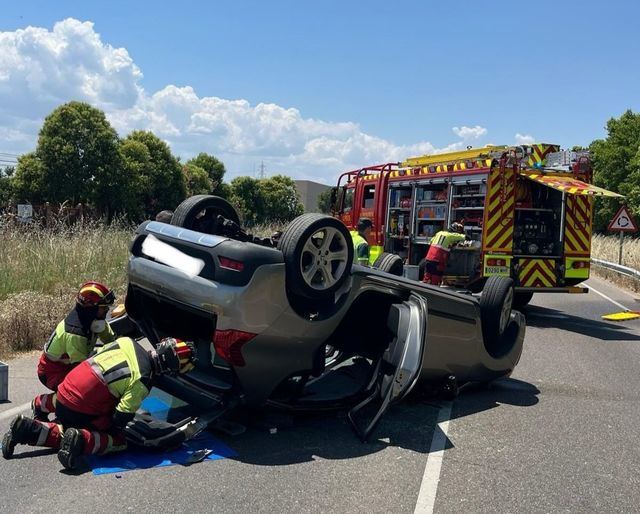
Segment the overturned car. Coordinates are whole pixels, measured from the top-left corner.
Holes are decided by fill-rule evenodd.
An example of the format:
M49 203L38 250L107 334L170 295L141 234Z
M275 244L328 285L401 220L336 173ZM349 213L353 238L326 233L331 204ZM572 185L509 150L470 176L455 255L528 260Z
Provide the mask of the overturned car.
M511 374L521 355L525 329L524 316L511 309L514 288L510 278L491 277L480 298L402 278L378 269L354 265L351 235L341 221L321 214L304 214L290 223L278 241L253 237L240 228L239 218L232 206L220 198L202 195L187 199L176 210L170 224L152 221L141 224L132 243L128 270L127 317L135 323L116 319L120 333L134 333L154 344L167 335L193 341L197 351L196 370L180 377L163 377L159 387L206 412L209 420L238 406L269 406L293 412L330 409L348 409L351 422L361 438L366 440L385 411L420 383L453 396L459 383L486 382Z

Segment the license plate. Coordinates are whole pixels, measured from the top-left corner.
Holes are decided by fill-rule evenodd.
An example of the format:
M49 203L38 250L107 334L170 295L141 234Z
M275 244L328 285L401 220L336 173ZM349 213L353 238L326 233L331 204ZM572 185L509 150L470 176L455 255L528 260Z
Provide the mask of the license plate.
M485 266L484 270L484 274L487 275L509 275L509 268L505 266Z

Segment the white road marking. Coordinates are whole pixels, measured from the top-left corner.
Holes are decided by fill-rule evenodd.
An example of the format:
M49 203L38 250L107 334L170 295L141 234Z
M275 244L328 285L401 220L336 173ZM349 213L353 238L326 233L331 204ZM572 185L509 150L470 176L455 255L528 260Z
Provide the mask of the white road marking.
M431 444L414 513L419 514L429 514L433 513L443 458L452 406L452 402L446 402L440 409L436 426L434 430Z
M31 407L31 401L4 411L0 412L0 421L10 418L23 412L27 410Z
M629 309L620 303L614 300L608 296L589 285L585 284L589 289L602 297L617 306L626 311L627 311L631 310Z

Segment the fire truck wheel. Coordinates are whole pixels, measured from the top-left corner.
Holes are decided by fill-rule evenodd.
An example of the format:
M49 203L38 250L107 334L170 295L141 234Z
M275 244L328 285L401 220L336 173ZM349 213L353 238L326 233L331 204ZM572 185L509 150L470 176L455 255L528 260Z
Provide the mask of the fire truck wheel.
M501 338L508 325L512 308L514 295L513 282L512 278L497 276L490 276L485 284L480 299L482 330L485 343L496 341Z
M171 220L171 224L189 229L197 229L199 225L206 226L206 220L211 220L220 215L240 225L240 220L238 214L232 205L226 200L220 197L209 195L195 195L185 200L177 206L174 212Z
M313 300L323 300L331 298L337 290L341 288L350 275L354 252L352 238L345 225L337 219L330 216L308 213L294 219L283 232L278 248L283 252L285 262L287 286L292 293Z
M533 298L533 292L515 292L514 296L513 305L515 308L522 307L526 306Z
M373 267L385 272L398 276L403 276L404 265L403 264L402 258L395 254L384 252L373 262Z

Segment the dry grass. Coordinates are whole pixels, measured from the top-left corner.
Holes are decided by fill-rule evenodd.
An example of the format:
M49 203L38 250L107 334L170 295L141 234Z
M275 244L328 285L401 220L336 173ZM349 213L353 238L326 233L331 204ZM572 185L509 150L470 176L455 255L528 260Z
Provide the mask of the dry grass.
M615 263L618 263L619 251L619 236L612 236L594 235L592 243L592 257ZM636 270L640 270L640 239L634 239L625 235L623 246L622 264ZM612 271L593 265L591 270L603 278L629 289L640 292L640 281L629 277L622 276Z
M103 225L97 223L79 224L69 227L60 223L49 229L33 226L19 226L0 222L0 355L5 357L15 352L41 348L55 326L72 305L75 292L82 282L93 279L101 281L113 288L120 297L124 294L126 283L126 265L132 229L121 224Z

